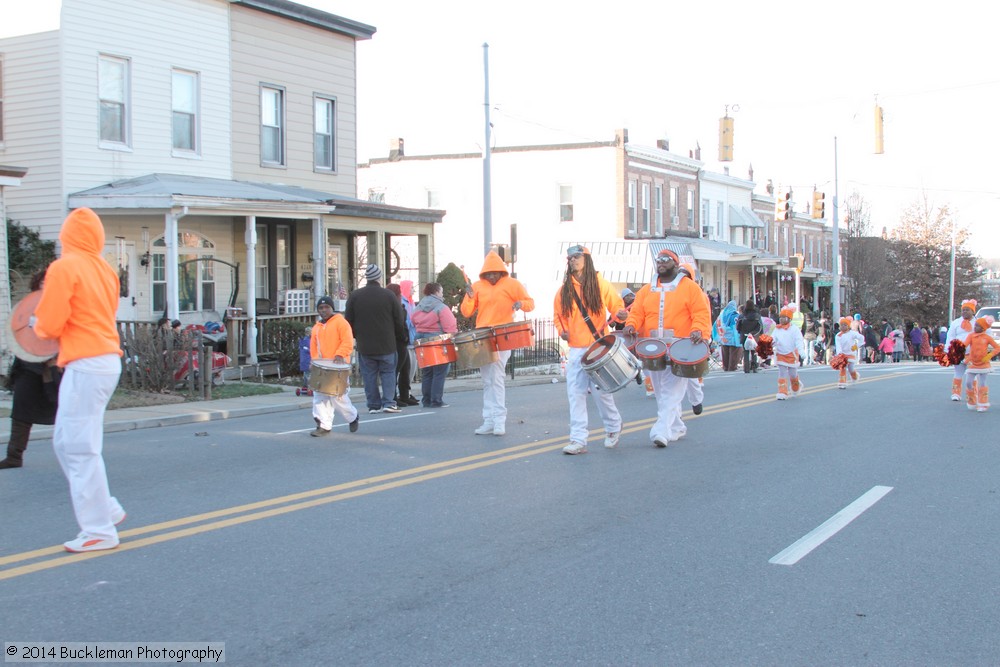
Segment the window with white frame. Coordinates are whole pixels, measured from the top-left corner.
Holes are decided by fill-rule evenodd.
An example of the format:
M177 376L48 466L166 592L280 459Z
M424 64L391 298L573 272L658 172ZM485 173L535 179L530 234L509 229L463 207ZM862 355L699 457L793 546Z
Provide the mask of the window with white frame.
M199 75L194 72L179 70L173 70L172 75L172 148L177 151L195 153L199 152L199 125L198 120L199 98Z
M655 231L655 235L659 236L663 235L663 185L656 185L654 192L654 209Z
M213 261L207 261L214 257L215 246L210 240L195 232L178 231L178 292L180 313L215 309L216 297L215 267ZM164 312L167 307L166 276L166 247L165 238L161 236L152 243L152 268L153 312Z
M291 287L291 227L288 225L277 225L275 229L275 260L277 287L278 294L282 295L285 291Z
M676 186L671 186L669 192L669 214L671 217L671 228L675 228L678 226L679 220L678 202L679 188Z
M269 298L270 294L269 289L268 268L268 226L258 224L256 227L255 264L256 282L256 296L262 298Z
M642 234L645 236L649 236L650 232L650 187L649 183L642 183L642 216L641 220L642 224Z
M335 101L331 98L316 96L314 100L314 167L320 171L335 171L336 164L335 159Z
M572 222L574 218L573 189L572 185L559 185L560 209L560 222Z
M3 96L4 92L3 88L4 80L4 66L3 55L0 53L0 143L2 143L4 139L4 116L3 109L4 111L3 103L4 99Z
M695 224L695 220L694 216L695 212L695 194L693 190L689 189L687 191L687 221L688 229L694 229Z
M100 55L98 66L99 116L99 137L101 142L105 144L128 146L130 141L129 130L129 92L130 86L129 61L123 58L105 55Z
M702 199L701 204L701 212L702 228L700 236L704 238L711 238L710 230L709 203L710 203L708 199Z
M716 238L720 239L724 239L724 203L720 201L721 202L717 202L716 229Z
M637 232L637 182L631 179L628 183L628 233L635 235Z
M264 166L285 166L285 108L284 89L268 86L261 86L261 161Z

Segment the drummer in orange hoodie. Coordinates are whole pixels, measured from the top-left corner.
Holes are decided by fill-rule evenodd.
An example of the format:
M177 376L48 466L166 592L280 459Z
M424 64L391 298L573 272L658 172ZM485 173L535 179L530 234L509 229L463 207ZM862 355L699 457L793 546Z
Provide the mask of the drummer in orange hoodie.
M511 323L516 310L527 312L534 310L534 301L520 282L510 276L505 264L496 251L490 251L485 258L479 280L466 286L466 294L460 306L463 317L470 318L476 313L475 328L482 328ZM504 435L507 413L505 402L505 367L512 351L498 351L499 360L479 368L483 384L483 424L474 431L478 435Z
M606 334L609 317L618 322L625 320L627 314L621 296L610 284L596 272L589 249L581 245L573 245L567 249L567 267L563 284L554 299L554 321L562 339L568 342L569 352L566 370L567 393L570 412L570 443L562 449L565 454L573 455L587 453L588 423L587 399L588 393L594 397L606 431L604 445L607 449L617 447L621 434L622 420L612 394L599 389L581 365L583 356L596 339ZM586 309L589 320L581 313Z
M334 303L331 297L323 296L317 300L317 311L319 318L312 328L310 340L310 354L312 360L325 360L344 365L349 369L349 362L353 348L353 333L350 325L342 315L334 312ZM349 390L345 387L344 393L338 396L321 392L317 390L313 392L313 417L318 427L309 435L316 437L327 436L331 432L336 410L348 422L350 432L356 432L359 427L359 413L349 398Z
M119 380L122 353L115 319L119 301L119 278L102 255L106 235L100 218L90 209L82 208L71 212L64 221L59 237L63 255L49 266L41 299L35 311L33 326L38 337L59 340L58 365L64 369L59 391L59 403L53 437L54 451L68 480L74 511L81 531L77 538L63 544L68 552L83 552L113 549L120 544L116 527L125 519L125 513L121 505L110 493L103 456L103 422L106 406Z
M658 254L656 261L657 274L651 282L640 289L626 321L625 333L636 333L641 337L663 337L666 330L671 329L675 338L689 338L697 344L710 334L711 328L709 304L700 288L685 271L679 271L679 258L673 250L663 249ZM665 448L669 442L678 440L686 434L686 427L681 419L681 403L687 388L687 379L673 375L671 369L660 371L647 371L653 382L657 405L657 419L650 431L650 439L657 448Z

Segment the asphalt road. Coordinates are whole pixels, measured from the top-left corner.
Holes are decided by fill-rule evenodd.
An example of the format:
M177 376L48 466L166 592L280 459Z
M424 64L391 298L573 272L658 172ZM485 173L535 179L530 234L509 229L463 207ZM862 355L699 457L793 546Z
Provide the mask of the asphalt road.
M627 425L619 448L607 451L592 402L590 454L573 457L560 454L569 430L564 383L509 388L507 436L474 436L482 403L478 392L448 393L446 410L408 409L399 415L362 415L361 431L352 435L341 422L326 439L308 437L313 424L307 411L107 435L105 451L113 491L129 512L118 551L67 555L58 546L76 533L65 482L47 442L31 442L26 469L0 472L0 634L5 642L225 642L227 664L257 665L1000 665L999 407L982 415L949 401L950 371L928 364L862 366L862 381L842 392L827 367L805 368L802 396L776 403L776 374L709 374L704 415L686 417L688 435L663 451L647 439L655 407L634 384L615 395Z

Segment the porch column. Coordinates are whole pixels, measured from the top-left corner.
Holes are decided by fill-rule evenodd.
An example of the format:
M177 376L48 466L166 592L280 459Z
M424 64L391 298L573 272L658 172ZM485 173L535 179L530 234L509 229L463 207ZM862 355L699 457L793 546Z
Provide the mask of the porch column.
M436 280L436 272L433 241L432 235L428 234L418 235L418 252L419 270L418 274L421 286Z
M383 276L381 283L384 288L388 283L390 279L385 261L386 255L386 242L385 233L376 231L367 233L367 264L377 264L382 270ZM366 280L357 286L363 287L367 282ZM365 267L359 267L362 275Z
M165 215L164 239L166 247L165 264L167 317L174 318L179 318L180 313L179 306L179 281L178 264L179 260L178 247L178 222L180 215L172 211Z
M256 268L255 263L256 255L255 251L257 241L255 221L255 216L246 216L245 221L245 232L247 279L247 306L246 311L248 320L246 341L248 360L249 365L257 363L256 286Z
M321 297L326 294L327 273L326 252L326 240L322 217L312 219L312 235L313 275L314 303Z

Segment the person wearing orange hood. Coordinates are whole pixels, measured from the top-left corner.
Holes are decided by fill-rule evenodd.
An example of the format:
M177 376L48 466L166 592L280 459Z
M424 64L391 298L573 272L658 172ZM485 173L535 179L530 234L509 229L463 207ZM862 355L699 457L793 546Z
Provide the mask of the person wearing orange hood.
M678 255L672 250L662 249L656 257L656 276L640 289L626 322L625 333L636 333L641 337L665 338L671 329L675 338L690 338L695 344L707 339L711 334L710 306L701 289L690 276L690 268L681 269ZM652 381L657 404L657 420L650 429L649 436L655 447L663 448L685 436L687 429L681 418L683 399L688 388L688 379L674 375L671 369L647 372Z
M534 301L520 282L510 276L504 262L495 251L490 251L485 258L479 280L466 286L466 293L460 305L460 311L464 317L470 318L476 313L475 328L482 328L511 323L516 311L531 312L534 308ZM475 431L476 435L504 436L507 413L505 402L505 366L511 354L510 350L498 352L499 359L480 368L483 385L483 423Z
M627 314L621 296L595 269L589 249L581 245L572 245L567 250L567 266L563 283L554 298L554 323L562 339L568 342L569 352L566 370L567 393L570 415L570 442L562 450L564 454L575 455L587 453L588 423L587 396L592 395L598 408L606 432L604 446L611 449L617 446L621 437L622 420L611 392L601 391L583 368L582 359L591 345L606 333L609 314L614 322L622 322Z
M975 312L978 306L976 299L966 299L961 302L961 316L950 323L944 346L946 354L950 349L953 341L958 340L962 345L966 345L968 336L973 333ZM954 365L954 374L950 399L954 401L960 401L963 379L967 369L967 364L963 357L962 363Z
M106 406L119 380L122 353L115 319L119 301L119 278L102 256L105 234L101 219L88 207L71 211L64 222L59 236L63 255L51 264L47 272L41 299L35 311L33 326L38 337L59 340L57 363L64 371L59 391L59 401L53 437L54 450L68 481L75 515L81 531L76 538L63 544L68 552L83 552L113 549L120 544L116 527L125 519L125 513L120 503L110 493L103 455L103 422Z

